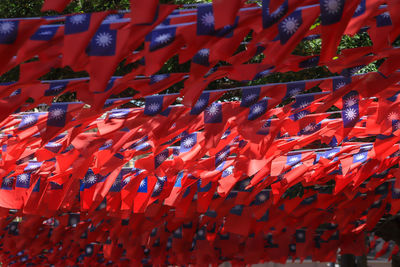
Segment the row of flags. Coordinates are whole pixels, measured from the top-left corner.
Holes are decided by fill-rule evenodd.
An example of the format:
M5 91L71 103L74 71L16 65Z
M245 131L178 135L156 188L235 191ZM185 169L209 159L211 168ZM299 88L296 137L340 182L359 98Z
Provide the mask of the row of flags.
M0 184L1 262L11 264L90 264L126 266L137 264L176 265L220 263L227 261L240 265L267 261L284 262L289 258L335 261L338 248L342 253L365 254L374 245L363 246L366 233L372 231L382 216L396 215L400 209L400 200L398 176L400 127L397 48L392 45L398 34L398 6L394 1L374 0L283 0L254 2L217 0L188 9L173 5L159 5L157 1L131 0L131 12L108 11L26 19L0 19L0 74L19 66L18 81L0 84ZM265 77L271 78L284 72L306 72L323 68L337 75L323 78L313 76L304 80L265 84ZM90 77L47 81L40 79L51 70L68 66L75 72L86 71ZM344 35L367 34L372 42L370 46L344 49L337 53L338 45ZM295 52L299 45L319 39L322 44L320 54L312 55ZM191 64L184 72L163 73L163 65L174 57L179 64ZM71 1L46 1L42 10L62 11ZM252 85L212 90L211 84L230 80ZM126 65L134 68L123 76L114 76L117 67ZM376 254L397 253L398 248L387 244ZM76 102L58 102L64 94L76 94ZM132 89L137 93L124 98L118 97ZM234 94L237 100L225 101L230 94ZM376 61L376 71L367 72ZM34 112L37 107L45 108L44 112ZM180 89L178 93L167 93L171 89Z
M94 211L82 212L72 201L67 209L63 209L55 216L49 217L25 213L21 211L2 209L2 262L12 265L27 264L88 264L128 266L134 264L174 265L195 264L220 264L228 259L234 264L253 264L264 261L284 262L295 259L328 262L334 262L339 247L342 254L364 255L370 253L376 257L398 253L398 247L390 243L386 243L371 234L366 242L367 232L371 231L382 215L390 209L390 205L398 200L399 193L394 191L393 182L380 184L375 190L350 198L345 194L331 195L329 188L307 189L302 197L282 199L278 204L273 204L268 191L262 191L255 195L249 205L237 203L239 198L248 203L253 191L241 191L232 193L225 198L215 197L211 208L204 212L197 212L198 203L204 198L199 191L195 201L190 200L187 204L172 208L159 202L153 202L145 212L133 214L128 210L123 211L113 210L112 206L122 199L113 191ZM145 185L141 184L137 194L143 192ZM91 181L92 177L86 176L87 181ZM193 185L201 189L201 185Z

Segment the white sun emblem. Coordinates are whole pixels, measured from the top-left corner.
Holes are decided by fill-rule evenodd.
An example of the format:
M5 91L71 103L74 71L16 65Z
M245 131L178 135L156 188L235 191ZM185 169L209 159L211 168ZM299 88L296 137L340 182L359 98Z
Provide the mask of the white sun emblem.
M26 115L28 116L24 116L22 122L25 125L30 125L34 123L36 119L35 116L31 115Z
M205 14L201 17L201 20L202 24L208 27L212 27L214 24L214 17L212 13L210 12L209 12Z
M354 158L358 161L362 160L366 157L362 154L360 154L358 155Z
M396 112L390 112L387 117L389 121L398 120L399 120L399 114Z
M301 89L299 88L294 88L289 91L289 95L292 97L298 95L301 91Z
M276 18L277 18L283 15L284 10L282 6L279 6L275 11L270 14L271 17ZM269 8L268 11L269 13Z
M168 33L163 33L165 34L161 34L156 37L155 40L156 43L164 44L168 43L172 36Z
M112 15L108 15L104 21L108 22L118 20L119 18L119 16L115 14L110 14Z
M289 17L282 21L282 23L283 31L287 34L291 35L295 33L299 26L299 23L297 19L293 17Z
M202 48L204 49L200 49L198 52L199 55L203 57L207 57L208 56L210 51L209 50L208 48Z
M42 31L38 34L41 35L50 35L54 32L50 31Z
M304 101L306 102L302 102L300 105L300 108L303 109L307 107L312 103L310 102Z
M194 107L196 108L200 108L206 105L207 103L208 102L204 99L199 99L196 103Z
M85 183L92 184L94 184L96 181L97 180L96 175L92 174L90 175L85 179Z
M226 151L221 152L217 157L219 160L222 160L226 158L228 154L228 152Z
M324 0L323 5L327 12L332 15L338 13L340 10L340 4L339 0Z
M292 157L292 159L291 157L289 161L292 162L296 162L300 160L298 157Z
M163 162L167 159L167 156L163 154L161 154L157 156L156 159L157 163L161 164Z
M345 100L345 106L350 107L358 103L358 99L357 101L356 97L352 96L353 97L350 97L346 99Z
M3 179L3 184L7 185L11 185L13 181L13 177L8 177Z
M265 194L260 194L258 198L259 201L264 202L266 199L267 198Z
M299 239L303 239L304 238L304 234L301 232L300 231L297 235L297 236Z
M395 123L393 127L395 131L396 130L399 130L400 128L400 122L399 121Z
M297 119L299 120L307 116L308 115L307 112L303 111L301 113L300 111L297 115Z
M7 21L8 22L4 22L0 23L0 33L3 34L7 34L11 33L14 29L15 27L14 23Z
M126 184L128 184L131 180L132 177L130 176L126 178L122 181Z
M199 230L198 233L199 237L200 236L204 235L204 230Z
M363 5L359 4L356 9L355 12L356 13L361 12L362 8L362 6Z
M97 33L95 41L97 46L106 47L110 46L112 42L112 38L113 39L110 33L104 32L102 32L98 34Z
M350 109L346 109L344 113L345 113L345 115L346 119L350 120L354 120L357 116L357 111L353 108L348 108Z
M230 166L224 170L225 174L228 175L232 174L233 172L234 166Z
M55 108L57 109L52 110L49 115L50 115L50 118L55 119L60 119L64 116L65 112L64 110L60 108Z
M244 100L249 101L253 101L253 100L258 98L258 95L256 94L250 94L244 98L246 99Z
M146 188L146 184L147 184L145 179L144 178L141 182L139 187L143 189L145 186Z
M165 74L161 74L159 75L154 75L152 78L154 82L159 82L167 78L169 76Z
M385 12L381 14L384 18L390 18L390 15L388 11Z
M161 191L161 184L158 182L157 182L154 188L154 191L157 192Z
M328 158L330 158L336 155L336 153L334 152L332 152L328 154Z
M155 103L151 103L148 108L151 112L155 112L159 110L160 106L159 104Z
M345 86L347 84L345 82L341 82L337 84L335 90L337 90Z
M255 114L261 114L264 110L264 109L261 105L257 105L252 109L252 113Z
M183 143L184 147L188 148L194 145L194 141L193 138L189 137L187 138L183 141Z
M70 22L75 25L82 24L86 19L86 15L84 14L76 14L78 15L74 15L70 17Z
M303 132L310 132L314 130L314 125L311 123L309 124L306 126L305 126L303 130L305 131Z
M356 74L363 68L361 67L355 67L351 69L350 74L351 76Z
M216 104L212 104L207 110L207 112L210 116L214 116L217 115L219 110L217 105Z
M19 175L18 177L18 181L25 184L26 183L29 181L29 175L24 173L24 174Z

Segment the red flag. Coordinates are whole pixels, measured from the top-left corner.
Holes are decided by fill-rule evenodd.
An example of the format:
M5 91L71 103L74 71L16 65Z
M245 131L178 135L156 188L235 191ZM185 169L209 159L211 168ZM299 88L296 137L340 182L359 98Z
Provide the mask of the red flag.
M54 10L52 11L62 12L72 0L45 0L42 6L41 11L42 12L49 11Z

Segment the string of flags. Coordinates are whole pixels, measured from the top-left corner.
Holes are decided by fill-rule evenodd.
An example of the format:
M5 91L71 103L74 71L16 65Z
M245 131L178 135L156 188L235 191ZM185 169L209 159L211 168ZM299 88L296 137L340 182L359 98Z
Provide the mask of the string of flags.
M336 261L337 251L359 255L371 253L376 257L398 253L399 248L388 241L377 248L377 238L372 233L382 217L397 214L400 210L399 161L400 157L399 68L399 49L395 44L400 31L398 15L400 6L393 1L377 0L311 0L215 1L187 8L177 5L164 5L154 1L131 0L131 8L128 12L107 11L34 18L0 19L0 75L19 66L18 80L0 84L0 261L4 264L100 265L131 266L137 264L167 265L216 264L229 261L236 266L271 261L284 263L288 260ZM68 67L75 72L87 71L88 77L47 80L42 78L54 69ZM365 46L338 50L342 37L368 35L371 42ZM312 55L295 52L298 45L321 41L321 52ZM63 11L71 0L45 0L42 10ZM304 78L270 83L265 81L286 72L305 73ZM174 57L178 65L190 65L184 72L165 72L163 66ZM213 88L222 81L235 81L243 86ZM131 66L132 70L121 76L115 72L119 66ZM62 96L75 95L76 101L62 102ZM320 70L329 71L332 75L318 76Z

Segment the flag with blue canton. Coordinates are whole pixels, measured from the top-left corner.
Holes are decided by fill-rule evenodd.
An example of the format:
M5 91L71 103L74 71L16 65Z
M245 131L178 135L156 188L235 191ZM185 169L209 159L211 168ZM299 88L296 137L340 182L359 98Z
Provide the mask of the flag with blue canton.
M320 56L311 56L311 57L300 62L299 63L299 68L303 69L310 68L318 66L319 62Z
M334 24L340 21L341 20L344 8L345 2L344 0L320 0L321 19L322 25L329 25Z
M196 234L196 236L195 240L205 240L206 238L206 228L205 226L200 228L199 228Z
M167 177L157 177L157 181L154 187L151 197L157 197L161 194L165 184L167 181Z
M351 77L334 77L336 78L332 78L332 90L335 91L351 83Z
M50 41L54 36L58 30L60 26L61 25L43 25L45 26L41 26L30 38L31 40L38 41Z
M267 111L268 107L268 99L266 98L264 98L251 106L249 112L247 120L254 120L262 116Z
M215 155L215 166L216 168L227 159L230 153L230 145L227 145Z
M317 200L317 194L316 194L314 195L313 195L304 199L300 202L300 205L310 205L316 202Z
M169 156L169 149L166 149L164 150L154 157L154 165L155 167L153 168L158 168Z
M163 101L164 97L161 95L156 95L152 96L149 96L145 97L145 103L144 114L146 115L153 116L159 113L163 110Z
M400 199L400 188L397 188L394 180L391 185L392 193L392 198L395 199Z
M304 109L310 106L311 104L314 100L314 94L306 94L302 95L299 95L295 96L295 100L296 100L294 104L292 104L292 108L295 109Z
M16 41L18 36L19 26L20 21L18 20L5 20L0 22L0 44L12 44Z
M243 211L244 206L242 205L235 205L230 211L231 214L235 214L236 215L241 216Z
M16 182L16 187L23 188L29 188L30 184L30 180L31 176L30 173L24 173L17 175Z
M65 27L64 32L66 35L80 33L84 32L89 30L90 22L92 13L79 13L81 14L70 15L66 16L65 21Z
M197 133L192 133L192 134L184 136L181 140L180 145L180 153L188 152L189 151L196 145L197 141Z
M44 95L47 96L54 96L58 95L64 91L66 89L69 82L67 81L57 81L49 83L49 88L46 90L45 91Z
M366 9L366 0L361 0L357 7L353 16L354 17L358 17L365 13Z
M149 84L151 85L162 81L170 77L170 74L168 73L164 74L160 74L152 75L150 76L150 80Z
M356 153L358 154L353 155L353 159L352 163L363 162L367 160L368 158L368 151L363 151L365 152Z
M1 185L1 189L7 190L11 190L13 189L13 185L14 183L15 177L11 176L12 177L8 176L7 176L3 178L2 181Z
M376 17L376 23L377 27L381 27L390 26L392 25L392 21L390 17L390 15L388 11L385 12L377 16Z
M306 239L306 231L302 229L297 229L295 233L295 237L296 243L305 243Z
M294 121L300 120L301 119L307 116L307 115L311 114L311 112L307 110L302 110L302 111L295 113L291 115L289 115L289 118L293 120Z
M345 128L351 128L358 122L359 116L359 95L357 91L352 91L343 96L342 100L343 104L343 108L341 114L342 114L343 124Z
M200 96L196 103L192 108L190 112L191 115L198 115L203 111L205 110L209 103L210 95L210 93L208 92L203 92Z
M148 191L148 179L146 176L141 182L139 187L137 191L139 193L147 193Z
M294 97L298 95L303 92L306 88L306 83L304 82L291 82L286 84L286 97L284 98Z
M254 200L251 204L252 205L260 205L266 202L270 197L270 191L263 191L259 192L256 196Z
M28 165L24 168L24 172L29 172L37 170L40 168L43 162L31 161L29 161Z
M176 27L174 26L172 27L167 27L156 29L150 33L148 38L150 42L150 46L149 47L150 51L154 51L165 47L171 44L175 39L176 31Z
M20 130L23 130L28 128L36 124L38 120L39 116L40 115L36 113L32 113L30 114L22 115L22 116L21 120L18 126L19 131Z
M213 35L215 32L215 25L214 14L213 9L211 4L202 4L197 7L197 35Z
M286 164L292 166L296 165L297 163L301 162L302 155L300 154L302 153L298 154L287 155L286 160Z
M270 133L271 119L268 119L263 125L257 132L258 135L269 135Z
M68 110L68 104L62 103L51 103L53 104L49 107L48 114L47 125L50 126L60 127L64 127L66 122L66 118Z
M259 222L265 222L269 220L269 210L267 210L262 216L262 217L257 220Z
M89 169L86 174L84 178L81 181L81 191L85 190L90 188L96 184L104 181L106 177L104 177L98 174L94 174L94 172L90 169Z
M288 11L288 0L286 0L277 8L271 14L270 5L271 0L263 0L262 3L262 14L263 28L268 28L275 24L282 18L283 18Z
M203 188L202 186L202 182L200 178L197 183L198 192L207 192L211 189L212 185L212 182L207 183Z
M219 103L212 103L204 112L204 123L221 123L222 121L223 116L222 111L222 105Z
M113 56L116 54L117 34L117 30L110 29L110 24L104 24L100 25L95 34L92 38L85 52L90 56Z
M210 53L210 49L206 48L202 48L196 53L192 59L192 63L195 63L204 66L208 67L210 66L209 57Z
M375 195L381 195L380 198L381 199L386 198L387 195L389 191L389 183L382 183L382 184L375 188Z
M302 24L303 23L302 18L302 14L301 10L296 10L284 19L278 24L279 36L280 43L283 45L287 43L290 38L295 34L297 30Z
M257 103L258 100L260 95L260 87L252 87L248 88L243 88L242 91L242 98L240 106L243 107L249 107L256 103Z

